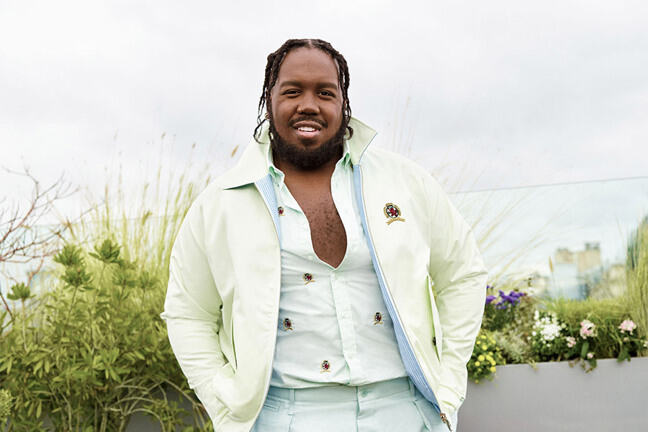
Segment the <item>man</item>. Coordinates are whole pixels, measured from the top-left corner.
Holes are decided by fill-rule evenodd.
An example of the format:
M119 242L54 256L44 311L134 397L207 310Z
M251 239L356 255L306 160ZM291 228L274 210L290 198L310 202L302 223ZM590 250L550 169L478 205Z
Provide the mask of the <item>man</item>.
M466 368L481 321L485 295L486 272L470 230L430 175L411 161L368 145L377 133L352 117L348 98L349 74L345 59L329 43L316 39L289 40L268 57L255 138L236 167L215 180L194 202L174 243L165 311L170 341L181 367L212 420L216 431L386 431L455 430L457 412L466 392Z

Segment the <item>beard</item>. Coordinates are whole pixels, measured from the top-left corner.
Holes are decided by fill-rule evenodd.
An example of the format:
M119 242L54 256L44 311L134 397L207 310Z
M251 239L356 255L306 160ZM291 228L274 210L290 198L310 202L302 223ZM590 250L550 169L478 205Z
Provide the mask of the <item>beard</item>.
M318 168L330 161L339 159L342 154L344 137L346 129L345 121L343 121L338 131L331 139L314 149L299 147L289 143L282 139L275 129L273 124L270 121L271 143L271 148L273 152L273 157L275 161L279 159L288 163L302 170L313 170Z

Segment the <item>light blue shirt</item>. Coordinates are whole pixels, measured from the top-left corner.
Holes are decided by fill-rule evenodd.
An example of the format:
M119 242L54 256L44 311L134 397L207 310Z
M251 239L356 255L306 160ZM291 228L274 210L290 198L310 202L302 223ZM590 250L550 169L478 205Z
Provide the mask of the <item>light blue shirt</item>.
M308 220L284 182L284 173L274 166L270 151L267 159L277 198L282 240L282 273L278 329L271 386L290 388L306 388L331 384L362 385L407 376L400 356L394 330L381 293L361 223L361 219L353 191L353 171L346 142L344 155L336 164L331 180L331 190L333 199L346 231L347 245L345 256L338 267L334 268L320 259L313 250Z

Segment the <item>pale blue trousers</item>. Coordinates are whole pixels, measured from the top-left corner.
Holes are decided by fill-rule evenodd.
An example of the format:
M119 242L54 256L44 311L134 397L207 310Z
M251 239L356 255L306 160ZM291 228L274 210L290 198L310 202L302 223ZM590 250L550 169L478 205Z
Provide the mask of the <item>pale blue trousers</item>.
M251 432L416 432L449 432L447 427L441 420L435 408L421 395L408 378L401 378L362 386L334 386L303 389L286 389L270 387L264 406ZM451 419L453 431L456 431L457 418L456 413Z

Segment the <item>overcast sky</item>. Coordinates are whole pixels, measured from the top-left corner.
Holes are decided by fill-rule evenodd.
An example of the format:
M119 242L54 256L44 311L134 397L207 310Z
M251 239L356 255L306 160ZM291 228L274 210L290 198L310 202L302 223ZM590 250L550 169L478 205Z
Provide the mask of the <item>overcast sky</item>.
M136 184L143 174L156 169L161 153L181 169L195 143L194 160L211 162L214 173L237 160L229 156L235 145L246 146L254 127L267 54L292 37L318 37L328 40L348 59L351 75L350 101L355 116L377 129L381 137L380 144L410 156L443 178L449 190L469 190L644 176L648 175L648 1L570 0L532 2L515 0L469 1L363 1L294 2L290 1L216 2L60 0L56 1L0 0L0 165L15 170L27 164L35 176L47 183L64 173L73 184L99 189L118 164L122 164L126 181ZM2 196L10 196L25 183L14 176L0 175Z

